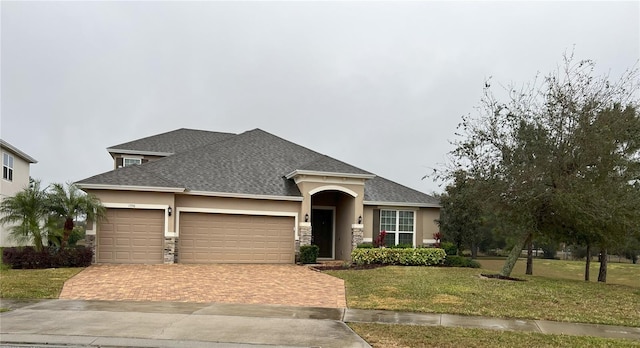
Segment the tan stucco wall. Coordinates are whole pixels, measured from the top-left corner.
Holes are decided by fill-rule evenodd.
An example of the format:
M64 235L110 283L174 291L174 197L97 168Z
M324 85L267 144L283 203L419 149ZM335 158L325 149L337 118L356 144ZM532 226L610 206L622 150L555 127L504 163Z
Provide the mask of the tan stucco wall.
M121 191L111 190L85 190L86 192L94 194L100 199L103 204L115 203L119 204L136 205L144 204L159 205L168 205L175 211L175 198L174 193L158 192ZM175 213L169 218L168 229L171 232L175 231Z
M433 239L433 235L439 231L439 227L435 220L439 219L440 212L440 208L423 208L421 209L423 220L424 230L423 239Z
M20 191L29 186L30 164L10 150L3 147L0 147L0 157L3 153L7 153L13 156L13 180L11 181L3 180L0 173L0 199L13 196ZM9 226L0 225L0 246L18 246L9 236ZM0 158L0 167L2 164L2 157Z
M346 188L356 193L353 212L352 216L349 217L353 223L356 223L358 217L363 215L363 211L364 185L361 183L338 183L328 180L324 182L300 182L297 184L300 191L303 195L303 201L301 207L301 214L303 217L305 213L310 213L312 201L309 192L320 187L326 187L337 186Z
M260 199L250 199L238 198L220 197L189 195L182 195L178 194L176 197L176 207L183 207L236 210L246 210L272 212L283 212L300 213L300 201L279 201Z

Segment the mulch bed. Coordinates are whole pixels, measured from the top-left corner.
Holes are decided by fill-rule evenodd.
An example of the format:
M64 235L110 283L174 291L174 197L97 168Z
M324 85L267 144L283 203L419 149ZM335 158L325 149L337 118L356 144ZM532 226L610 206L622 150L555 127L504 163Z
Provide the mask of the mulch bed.
M505 276L503 276L499 274L481 274L481 276L486 278L503 280L516 281L527 281L524 279L516 278Z

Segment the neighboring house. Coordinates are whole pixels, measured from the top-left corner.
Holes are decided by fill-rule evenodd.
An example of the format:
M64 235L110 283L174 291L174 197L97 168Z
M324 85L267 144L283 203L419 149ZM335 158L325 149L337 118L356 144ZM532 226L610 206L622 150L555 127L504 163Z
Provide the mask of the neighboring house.
M0 151L2 155L2 178L0 181L0 199L13 196L20 191L29 186L30 170L30 164L35 164L37 161L17 148L3 140L0 139ZM15 246L17 245L9 236L9 226L0 225L0 246L4 247Z
M259 129L235 134L186 129L172 131L110 147L108 151L114 159L114 170L82 180L77 183L82 189L98 196L107 208L107 220L93 224L93 229L87 231L87 243L95 247L96 263L293 263L298 245L314 244L320 246L320 259L349 260L352 249L360 243L373 241L382 230L386 230L388 244L409 244L420 247L438 230L435 221L439 215L439 204L435 198L288 141Z

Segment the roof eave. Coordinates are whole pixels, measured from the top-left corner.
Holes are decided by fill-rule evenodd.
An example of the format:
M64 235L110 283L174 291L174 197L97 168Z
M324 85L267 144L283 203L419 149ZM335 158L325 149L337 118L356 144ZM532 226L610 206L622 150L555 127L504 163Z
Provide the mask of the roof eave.
M5 141L0 139L0 143L3 147L8 149L18 156L19 157L28 162L34 164L39 162L32 157L28 155L14 146Z
M362 179L372 179L377 176L373 174L360 174L350 173L328 172L319 171L303 170L294 170L294 171L286 175L286 179L290 179L298 175L310 175L319 176L338 177L342 177Z
M101 184L79 183L75 184L82 189L105 190L117 190L138 191L161 192L172 192L176 193L183 192L186 190L184 188L174 187L159 187L149 186L127 185L119 185Z
M379 201L364 201L363 204L366 205L392 206L400 206L413 207L436 208L441 208L440 204L431 203L409 202L399 202Z
M191 195L209 196L216 197L240 198L247 199L277 200L292 201L302 201L304 197L298 196L290 196L268 195L253 194L235 193L220 192L204 191L184 191L184 194Z
M175 153L163 152L149 151L135 150L125 149L111 148L107 148L107 151L111 154L115 153L124 154L144 155L157 156L161 156L165 157L173 155Z

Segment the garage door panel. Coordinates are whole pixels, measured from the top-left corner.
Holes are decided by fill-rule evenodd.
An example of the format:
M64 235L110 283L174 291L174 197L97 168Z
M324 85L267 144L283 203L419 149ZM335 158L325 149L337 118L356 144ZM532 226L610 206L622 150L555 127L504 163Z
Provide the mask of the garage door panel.
M178 252L180 262L185 263L294 263L294 219L290 217L194 213L180 213L179 245Z
M109 208L107 212L107 221L99 225L96 249L96 258L98 263L163 263L164 227L164 211L160 210L125 209L117 209Z

